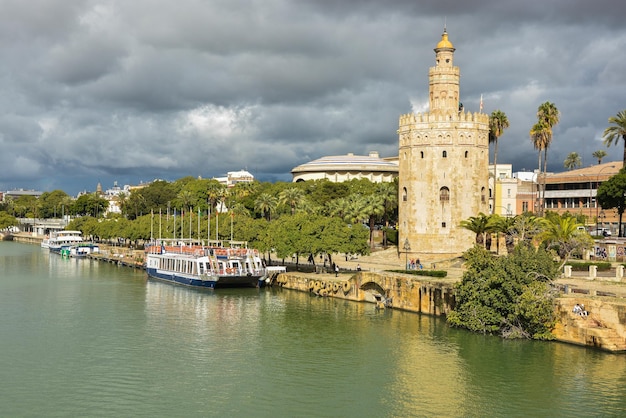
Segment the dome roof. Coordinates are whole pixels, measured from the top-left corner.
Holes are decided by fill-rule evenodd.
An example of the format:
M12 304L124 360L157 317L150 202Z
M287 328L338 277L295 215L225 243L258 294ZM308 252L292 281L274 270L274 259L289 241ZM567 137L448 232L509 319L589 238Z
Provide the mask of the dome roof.
M381 171L398 172L398 164L393 161L388 161L380 158L377 153L372 153L368 156L359 156L351 154L336 156L326 156L298 166L293 169L291 173L310 172L314 172L330 170L350 171L354 170L361 171Z
M450 49L454 49L453 45L448 39L448 35L446 30L444 28L444 32L443 32L441 41L437 44L436 49L446 48Z

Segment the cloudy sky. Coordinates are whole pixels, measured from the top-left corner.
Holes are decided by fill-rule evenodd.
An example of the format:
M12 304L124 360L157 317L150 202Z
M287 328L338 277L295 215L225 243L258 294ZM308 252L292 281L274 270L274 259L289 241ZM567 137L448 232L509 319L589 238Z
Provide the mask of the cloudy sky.
M515 171L537 167L537 155L528 136L539 104L551 100L562 113L549 153L549 170L561 172L566 154L578 151L585 166L596 163L590 154L602 148L609 152L605 161L622 160L623 144L606 148L600 140L608 118L626 107L626 3L622 0L214 0L0 0L0 191L21 188L48 191L60 188L71 194L95 190L96 185L135 184L157 178L171 180L190 175L209 178L245 168L261 181L291 180L291 168L322 156L377 151L383 156L398 155L397 125L400 114L428 110L428 68L434 65L434 49L445 26L456 49L455 62L461 69L461 100L467 110L477 111L482 93L485 113L498 109L506 113L511 126L500 139L498 163L512 163Z

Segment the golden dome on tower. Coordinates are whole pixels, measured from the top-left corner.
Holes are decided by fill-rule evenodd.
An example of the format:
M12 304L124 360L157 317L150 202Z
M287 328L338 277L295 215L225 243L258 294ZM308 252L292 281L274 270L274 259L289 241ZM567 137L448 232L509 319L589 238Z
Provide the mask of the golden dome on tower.
M454 49L453 44L449 41L447 32L444 28L444 32L443 32L441 41L437 44L436 49L444 48L453 49Z

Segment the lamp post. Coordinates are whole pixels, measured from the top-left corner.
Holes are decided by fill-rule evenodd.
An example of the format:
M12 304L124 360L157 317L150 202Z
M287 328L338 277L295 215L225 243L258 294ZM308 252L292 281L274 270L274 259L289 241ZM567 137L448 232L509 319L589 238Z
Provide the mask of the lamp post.
M409 270L408 269L408 253L411 249L410 244L408 238L406 238L403 245L403 248L405 252L405 269Z
M599 179L600 175L602 172L604 170L608 168L615 168L615 165L609 165L611 166L606 166L599 170L598 174L596 178L596 230L597 228L598 219L599 211L599 204L597 195Z

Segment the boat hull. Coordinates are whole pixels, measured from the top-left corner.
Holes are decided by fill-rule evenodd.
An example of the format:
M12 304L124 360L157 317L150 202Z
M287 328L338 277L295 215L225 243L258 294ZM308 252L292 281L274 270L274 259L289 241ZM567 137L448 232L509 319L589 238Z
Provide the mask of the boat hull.
M183 275L168 271L164 271L152 268L146 268L146 272L150 278L186 286L192 287L213 289L218 288L249 287L259 287L260 283L264 283L264 277L260 276L239 276L235 275L221 276L211 276L206 278L202 278L195 276Z

